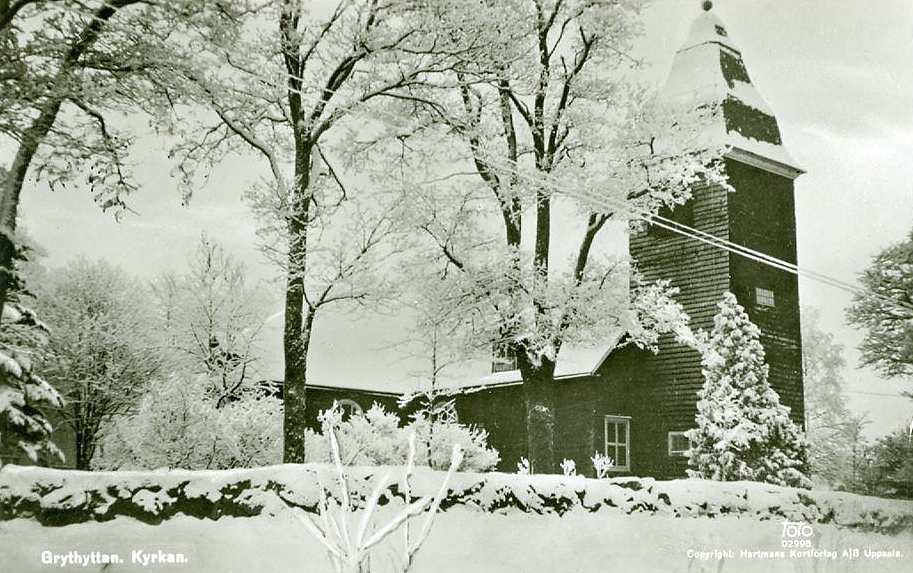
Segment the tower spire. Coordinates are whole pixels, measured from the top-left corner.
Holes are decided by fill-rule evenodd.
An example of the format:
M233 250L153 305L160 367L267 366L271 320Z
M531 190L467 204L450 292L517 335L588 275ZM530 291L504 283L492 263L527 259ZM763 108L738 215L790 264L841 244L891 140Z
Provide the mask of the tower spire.
M682 103L717 104L722 107L721 123L715 127L715 136L732 146L731 158L755 159L755 163L764 162L769 169L794 178L803 172L783 145L779 126L773 111L752 82L740 51L723 22L717 15L710 0L701 2L702 11L696 17L685 41L677 52L663 94L669 100Z

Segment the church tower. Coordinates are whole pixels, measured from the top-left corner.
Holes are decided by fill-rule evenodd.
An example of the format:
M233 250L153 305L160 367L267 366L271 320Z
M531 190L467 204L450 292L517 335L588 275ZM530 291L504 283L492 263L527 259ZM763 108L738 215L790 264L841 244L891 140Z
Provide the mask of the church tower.
M722 21L713 13L711 2L703 2L703 10L693 24L685 44L677 51L664 94L674 101L701 103L716 102L723 110L712 134L731 146L724 163L732 191L713 185L694 186L692 199L665 216L709 234L792 263L796 263L796 237L794 181L802 172L784 147L775 114L752 83L742 55ZM723 292L732 291L761 330L772 385L798 424L804 419L802 366L797 277L790 273L655 226L631 235L629 252L638 268L649 280L668 279L681 290L678 297L697 328L710 329ZM682 477L688 461L679 453L688 446L681 433L695 425L696 394L703 382L698 353L670 339L662 339L659 356L648 358L643 380L643 399L658 406L642 426L645 443L669 445L667 452L655 452L638 473L666 477Z

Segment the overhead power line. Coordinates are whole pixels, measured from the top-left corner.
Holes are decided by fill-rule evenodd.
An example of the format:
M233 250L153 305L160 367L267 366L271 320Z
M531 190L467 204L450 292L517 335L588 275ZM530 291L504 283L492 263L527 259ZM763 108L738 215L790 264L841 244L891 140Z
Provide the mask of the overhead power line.
M862 288L828 275L811 270L708 233L695 228L637 207L626 201L582 189L576 189L566 183L558 181L548 174L531 175L521 171L512 163L486 158L487 164L505 172L521 178L534 185L545 187L570 197L584 200L587 204L603 206L609 212L620 212L633 218L668 230L680 235L741 256L762 264L836 288L857 296L872 296L886 304L912 312L913 306L875 293L866 293ZM225 58L223 63L238 71L273 87L308 97L323 93L335 95L342 90L320 88L311 93L292 88L287 83L235 66ZM395 129L401 128L402 116L370 108L366 102L354 102L348 106L367 108L369 117ZM291 79L306 84L306 79L283 71L277 74L285 80ZM87 18L92 16L68 8L60 7L64 11L68 11ZM124 27L109 21L105 25L125 31ZM393 123L380 118L384 115L393 118ZM111 5L102 1L102 5Z

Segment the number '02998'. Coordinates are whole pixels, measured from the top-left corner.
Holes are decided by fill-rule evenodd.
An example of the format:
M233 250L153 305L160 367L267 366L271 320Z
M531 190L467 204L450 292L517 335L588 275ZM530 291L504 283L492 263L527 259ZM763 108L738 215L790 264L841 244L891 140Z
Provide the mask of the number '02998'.
M781 544L783 548L794 548L811 547L811 537L813 533L813 529L809 524L802 522L791 522L784 519L781 536L782 536Z

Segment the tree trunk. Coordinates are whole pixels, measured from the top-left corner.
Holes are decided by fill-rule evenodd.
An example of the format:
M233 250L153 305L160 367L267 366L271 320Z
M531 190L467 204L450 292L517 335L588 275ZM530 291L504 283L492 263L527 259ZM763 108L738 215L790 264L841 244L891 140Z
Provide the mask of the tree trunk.
M311 310L307 309L308 317L306 321L302 321L304 297L297 294L297 287L290 286L287 292L285 309L286 315L284 341L284 356L283 411L284 415L283 424L284 447L283 454L283 463L305 463L305 431L307 427L306 419L307 358L310 335ZM307 322L309 326L304 326L302 322ZM287 282L294 282L290 277ZM295 316L290 320L289 315Z
M283 461L287 463L305 463L306 398L306 385L307 357L313 313L311 308L305 308L304 290L305 286L304 275L306 267L307 241L307 226L296 219L289 222L290 241L286 282L284 335L284 380L283 384L284 436L284 446Z
M95 433L93 433L91 426L87 421L78 421L74 424L75 434L75 469L85 471L91 470L91 460L94 455L95 445Z
M554 376L555 362L543 359L540 365L532 365L521 349L518 358L522 375L526 412L528 456L532 473L557 473L558 467L555 445L556 400Z
M30 166L38 147L47 135L55 120L61 104L59 100L51 102L43 108L39 116L25 133L9 170L0 182L0 310L5 303L14 272L13 263L16 248L15 237L21 191Z
M308 193L312 144L306 136L296 132L295 187L291 197L293 215L287 219L289 247L286 275L284 339L284 369L283 400L284 418L283 425L284 443L283 462L288 463L305 463L306 401L306 382L307 360L314 309L307 305L305 294L305 282L308 248L307 242L310 199Z
M89 441L87 436L83 435L77 437L76 450L75 469L86 471L90 470L90 466L93 448L90 447Z
M63 96L49 97L39 109L38 115L23 136L18 150L9 171L0 182L0 311L4 307L11 282L13 257L15 252L15 231L21 190L27 173L38 147L42 144L54 123L63 101ZM78 37L69 48L62 61L55 85L50 93L60 88L60 83L66 80L69 73L86 51L96 42L104 27L119 9L136 2L139 0L110 0L95 12ZM7 3L2 15L10 19L14 14ZM0 20L0 30L10 22Z

